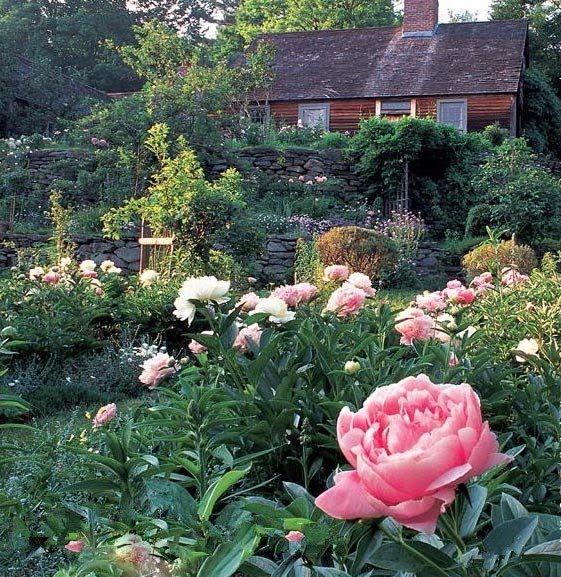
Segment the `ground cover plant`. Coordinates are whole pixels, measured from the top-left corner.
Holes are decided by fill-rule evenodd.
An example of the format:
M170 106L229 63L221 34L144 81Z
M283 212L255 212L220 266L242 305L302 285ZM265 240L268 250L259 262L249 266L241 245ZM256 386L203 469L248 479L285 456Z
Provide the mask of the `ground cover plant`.
M169 297L167 313L181 328L183 351L168 343L148 348L132 362L141 399L133 404L114 398L85 414L80 410L36 447L26 446L35 431L12 432L2 465L10 482L2 484L2 564L22 572L43 569L61 577L78 575L279 576L519 576L556 574L559 561L558 473L559 433L559 358L556 308L561 297L556 257L550 255L529 276L509 267L475 276L468 285L453 280L440 291L419 293L399 302L377 293L369 277L340 263L327 261L320 280L239 293L228 281L211 276L187 278ZM84 265L75 273L83 282L95 280ZM38 282L46 283L52 271L42 271ZM158 278L147 274L144 281L158 285ZM13 481L24 474L24 488Z

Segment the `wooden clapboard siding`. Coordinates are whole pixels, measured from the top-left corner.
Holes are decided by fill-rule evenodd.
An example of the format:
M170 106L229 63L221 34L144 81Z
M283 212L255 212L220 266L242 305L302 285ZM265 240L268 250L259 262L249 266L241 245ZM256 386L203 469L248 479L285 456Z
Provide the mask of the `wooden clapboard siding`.
M298 120L298 111L299 109L297 101L293 101L289 102L274 102L270 103L271 114L277 124L296 125Z
M329 103L330 111L329 127L331 131L343 132L348 131L352 133L356 132L359 123L361 119L375 114L376 110L376 99L343 99L337 100L321 101ZM276 122L290 125L294 125L298 122L299 101L293 101L291 102L274 102L270 103L271 113ZM316 101L302 101L302 104L312 104Z
M375 115L376 111L376 99L354 99L352 100L336 100L330 101L330 130L333 131L343 132L347 131L352 133L356 132L359 123L362 118Z
M471 95L466 97L468 108L468 121L467 125L469 131L478 131L482 130L487 126L498 121L502 127L507 129L511 129L511 108L516 98L516 94L488 94L486 95ZM432 118L436 118L437 114L437 103L438 97L421 97L416 99L417 105L417 117ZM451 97L447 96L446 98L462 98L462 95Z
M330 109L330 131L348 132L355 133L361 119L376 114L376 99L337 99L321 101L294 101L272 102L270 106L272 115L276 122L294 126L298 120L299 102L303 104L322 103L329 103ZM467 99L468 109L468 121L467 125L469 131L479 131L498 121L503 128L511 129L511 110L516 98L516 94L485 94L487 95L450 96L442 97L446 99L463 98ZM437 95L413 98L416 118L437 118Z

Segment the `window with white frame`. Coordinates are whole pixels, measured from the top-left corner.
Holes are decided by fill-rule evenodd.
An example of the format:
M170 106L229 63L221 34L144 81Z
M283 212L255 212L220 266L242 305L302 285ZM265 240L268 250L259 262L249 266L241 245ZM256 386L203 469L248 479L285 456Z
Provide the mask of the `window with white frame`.
M304 126L312 128L318 128L327 131L329 130L329 104L325 103L318 104L299 104L299 120Z
M406 116L411 114L411 99L405 100L382 100L380 108L380 115L402 115Z
M451 125L462 131L467 131L467 100L463 99L447 99L445 100L437 100L437 122Z

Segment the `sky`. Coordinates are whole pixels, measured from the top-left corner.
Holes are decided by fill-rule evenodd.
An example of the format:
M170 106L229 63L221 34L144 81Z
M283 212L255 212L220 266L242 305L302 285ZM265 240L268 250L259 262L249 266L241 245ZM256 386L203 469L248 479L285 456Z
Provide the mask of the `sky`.
M448 14L450 10L456 13L460 13L466 11L466 10L477 15L477 20L484 20L488 19L488 12L491 0L440 0L440 21L448 21Z

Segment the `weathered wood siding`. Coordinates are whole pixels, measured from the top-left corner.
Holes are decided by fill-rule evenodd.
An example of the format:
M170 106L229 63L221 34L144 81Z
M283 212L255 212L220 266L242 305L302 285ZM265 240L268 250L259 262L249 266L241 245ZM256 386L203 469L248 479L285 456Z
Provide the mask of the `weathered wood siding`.
M344 131L355 132L361 119L375 114L376 110L376 99L349 99L347 100L332 100L328 101L330 109L329 127L331 131L346 132ZM277 122L282 122L286 124L293 125L297 123L298 119L298 101L292 101L288 102L271 102L271 113Z
M489 94L491 95L448 96L444 98L466 98L468 107L468 131L479 131L498 121L503 128L511 129L512 111L516 98L516 94ZM342 99L340 100L327 100L330 106L330 130L343 132L348 131L352 133L356 132L361 118L376 115L376 99ZM271 102L271 113L275 121L294 126L298 120L299 101ZM415 98L415 116L422 118L437 118L437 107L436 103L439 97L421 97ZM310 104L314 102L302 101Z
M478 131L482 130L487 126L497 122L504 128L511 129L511 110L516 99L516 94L496 94L494 95L472 95L465 97L467 100L467 123L468 131ZM416 99L417 103L417 117L432 118L436 118L437 114L437 107L436 103L439 97L420 97ZM457 98L462 98L462 96L457 96Z

